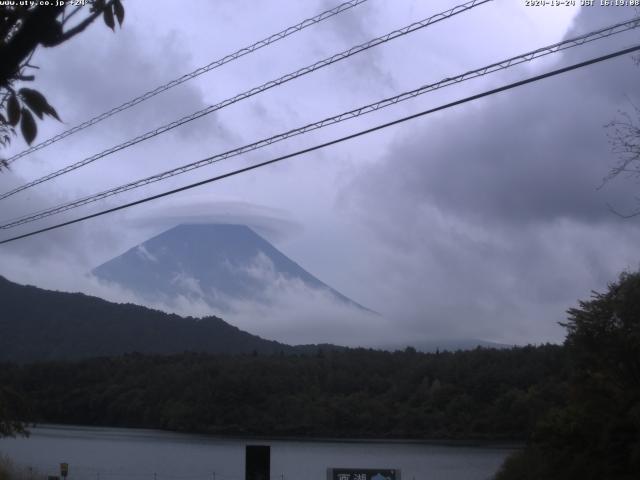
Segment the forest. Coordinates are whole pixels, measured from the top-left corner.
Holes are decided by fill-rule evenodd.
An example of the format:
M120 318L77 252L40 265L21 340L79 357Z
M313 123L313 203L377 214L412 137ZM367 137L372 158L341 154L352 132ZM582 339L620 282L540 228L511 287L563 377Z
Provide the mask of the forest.
M73 362L25 364L5 364L0 367L0 384L6 385L27 399L28 420L38 422L159 428L182 431L224 434L286 436L467 439L524 439L543 411L562 404L567 395L565 351L560 346L546 345L502 350L480 348L471 351L420 353L411 348L393 353L361 349L338 350L320 349L313 355L257 354L228 356L188 353L169 356L133 354Z

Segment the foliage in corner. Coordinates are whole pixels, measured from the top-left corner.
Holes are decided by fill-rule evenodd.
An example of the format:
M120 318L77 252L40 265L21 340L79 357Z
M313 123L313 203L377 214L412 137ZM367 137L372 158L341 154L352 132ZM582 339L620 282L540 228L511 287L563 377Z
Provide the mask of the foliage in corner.
M566 346L571 369L570 394L565 407L552 409L539 421L526 449L509 459L498 476L498 480L546 478L569 480L610 479L627 480L636 479L640 468L640 272L622 274L617 282L610 284L606 293L593 293L591 300L579 302L579 307L568 310L568 322L561 324L567 328Z
M90 0L86 6L73 6L59 1L60 5L42 5L37 2L18 2L0 5L0 82L0 147L7 147L18 130L28 144L32 144L37 135L37 123L35 117L42 121L45 115L60 120L58 113L48 102L43 94L32 88L15 88L16 83L33 81L35 76L26 72L38 68L30 64L30 60L37 47L55 47L71 39L83 31L100 16L108 27L115 31L116 20L121 27L125 13L121 0ZM6 160L0 159L0 169L9 167Z

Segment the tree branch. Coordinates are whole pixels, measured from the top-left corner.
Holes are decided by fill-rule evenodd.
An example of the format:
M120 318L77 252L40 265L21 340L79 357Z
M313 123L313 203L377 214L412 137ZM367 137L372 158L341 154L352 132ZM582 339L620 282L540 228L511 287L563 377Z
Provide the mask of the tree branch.
M33 8L23 20L22 24L10 41L4 44L0 43L0 58L2 58L0 65L0 84L5 84L15 75L19 72L20 67L33 50L46 38L52 34L52 29L57 23L56 18L62 12L63 6L45 6Z
M611 204L607 203L607 206L610 211L611 212L617 216L624 219L627 219L635 217L640 216L640 209L632 212L633 213L625 214L621 213L612 206Z
M67 22L77 13L82 9L82 6L78 6L68 15L65 16L62 22L63 25Z
M90 15L84 20L74 27L68 30L62 34L58 42L57 42L51 46L57 45L69 39L85 30L90 24L108 8L111 8L115 0L111 0L106 3L103 9L98 10Z

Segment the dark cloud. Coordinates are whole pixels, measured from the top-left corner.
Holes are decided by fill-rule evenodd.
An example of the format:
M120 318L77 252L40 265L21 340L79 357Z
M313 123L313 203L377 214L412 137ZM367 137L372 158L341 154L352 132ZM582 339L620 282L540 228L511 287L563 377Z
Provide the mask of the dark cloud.
M369 174L367 181L377 185L384 180L400 191L407 202L426 201L444 210L486 222L526 223L566 218L584 221L616 221L607 207L607 203L622 204L636 186L619 184L614 188L598 189L613 162L604 125L638 97L637 81L640 77L640 70L626 57L530 85L483 100L476 105L459 107L423 120L397 141L392 153ZM556 66L572 63L586 54L576 50L565 56ZM593 20L593 15L581 15L575 23L579 26L583 19ZM614 20L603 15L597 24L602 25Z
M201 66L193 63L186 38L175 31L169 31L149 43L149 36L133 23L125 25L114 34L99 21L81 35L57 48L39 52L34 61L39 67L36 84L56 107L63 121L63 126L50 121L46 134L53 134L76 125L94 116L107 111ZM101 147L111 146L115 142L125 141L181 117L206 107L198 81L191 81L157 95L152 101L146 101L78 134L73 135L77 146L80 141L93 155ZM214 136L225 138L230 134L218 120L218 115L214 113L190 123L188 128L179 127L170 134L189 141L195 141Z
M543 222L561 218L579 219L585 221L616 221L607 207L607 203L618 203L631 193L624 188L597 190L608 170L611 157L603 124L616 112L610 104L569 87L559 79L545 85L527 87L503 97L484 102L481 109L463 109L425 121L409 135L397 142L389 159L374 168L369 181L377 185L383 181L403 192L405 202L426 201L444 210L486 222L503 221L509 223Z
M640 72L628 57L531 85L469 105L437 114L405 128L381 160L367 167L342 196L385 244L378 256L380 273L394 280L395 302L405 297L405 305L391 307L409 322L431 331L450 331L506 341L560 337L561 329L554 323L564 318L564 310L589 294L590 288L601 288L623 268L637 268L634 245L640 238L640 230L635 223L624 223L609 211L606 203L621 204L631 197L638 185L616 184L597 191L613 160L603 127L630 98L638 98L637 82ZM594 11L583 11L569 35L613 22L616 16ZM555 65L562 65L595 55L598 51L618 49L629 38L566 55Z

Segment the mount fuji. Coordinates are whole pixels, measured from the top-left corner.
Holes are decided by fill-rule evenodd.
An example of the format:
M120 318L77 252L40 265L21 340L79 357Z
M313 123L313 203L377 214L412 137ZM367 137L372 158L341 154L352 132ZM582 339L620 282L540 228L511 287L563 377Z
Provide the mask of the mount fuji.
M148 303L159 303L170 305L180 300L203 302L218 312L229 311L235 303L248 301L268 304L280 285L290 285L315 291L342 305L354 307L361 311L370 311L324 283L278 250L266 240L245 225L219 224L182 224L160 234L132 248L123 254L95 268L92 272L98 279L115 284L132 292Z

